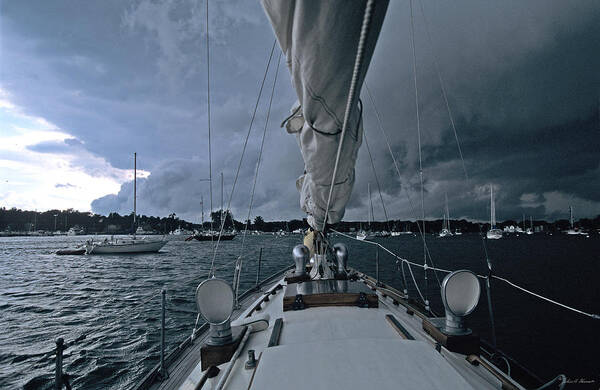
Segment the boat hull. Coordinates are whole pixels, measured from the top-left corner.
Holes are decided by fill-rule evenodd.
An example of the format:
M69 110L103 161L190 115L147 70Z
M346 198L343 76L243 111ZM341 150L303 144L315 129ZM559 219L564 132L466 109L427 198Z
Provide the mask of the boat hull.
M453 236L453 232L452 234L448 229L443 229L439 234L438 236L441 237L448 237Z
M168 242L165 240L161 240L159 241L134 241L119 243L112 243L114 242L107 243L89 244L87 247L87 254L116 254L139 253L157 252Z
M492 229L488 231L486 235L487 239L501 239L502 237L502 231L498 229Z
M198 241L215 241L219 240L219 236L217 235L194 235L185 239L185 241L197 240ZM234 239L236 235L234 234L224 234L220 236L220 241L227 241L232 240Z

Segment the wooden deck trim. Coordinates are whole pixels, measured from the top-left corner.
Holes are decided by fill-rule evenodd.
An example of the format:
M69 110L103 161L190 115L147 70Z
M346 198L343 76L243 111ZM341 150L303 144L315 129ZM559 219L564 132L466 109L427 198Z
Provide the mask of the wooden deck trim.
M400 292L392 287L382 283L378 286L375 279L359 271L354 270L360 278L368 285L373 289L380 292L384 296L388 296L393 299L395 304L397 302L405 307L410 314L415 314L422 319L429 318L426 314L422 312L422 308L420 308L414 305Z
M488 371L501 382L502 386L502 390L519 390L519 388L505 378L503 374L502 374L496 369L478 356L473 354L468 356L467 356L466 360L470 363L474 365L480 365Z

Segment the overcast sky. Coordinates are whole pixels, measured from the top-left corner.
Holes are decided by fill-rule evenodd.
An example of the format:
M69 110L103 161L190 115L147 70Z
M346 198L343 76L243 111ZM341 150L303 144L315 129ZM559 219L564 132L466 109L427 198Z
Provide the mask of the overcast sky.
M74 208L82 211L130 213L132 208L133 153L138 152L138 213L165 216L173 212L190 221L199 221L201 198L208 214L209 201L206 84L205 2L192 0L32 1L0 0L0 206L42 210ZM498 219L520 219L522 215L551 219L568 217L568 205L573 205L576 218L600 215L600 3L594 0L484 1L476 0L447 2L414 1L426 216L440 219L447 193L451 218L489 218L489 186L494 184ZM258 1L227 1L210 2L213 205L220 208L220 172L224 173L226 200L231 188L274 35ZM417 137L410 34L410 10L408 0L392 0L367 78L402 174L398 178L368 96L363 92L365 129L389 218L413 219L420 215ZM279 127L295 100L287 68L281 66L279 74L252 216L261 215L267 220L302 217L294 181L304 169L295 138ZM237 219L245 219L276 61L269 72L231 207ZM384 219L373 171L364 142L357 163L357 182L344 220L367 219L368 213L367 184L371 183L376 220ZM469 177L466 181L435 68L436 60L443 77Z

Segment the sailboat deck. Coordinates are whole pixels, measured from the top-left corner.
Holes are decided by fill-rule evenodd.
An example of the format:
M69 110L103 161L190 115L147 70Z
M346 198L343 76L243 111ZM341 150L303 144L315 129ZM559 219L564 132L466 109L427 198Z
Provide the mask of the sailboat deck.
M376 291L379 307L340 306L310 307L300 310L283 311L284 298L288 287L283 279L273 285L282 284L284 289L276 290L267 303L260 299L250 306L240 315L239 319L251 319L259 316L269 318L269 328L250 335L237 360L233 362L233 367L225 385L226 389L265 389L284 388L292 390L309 388L320 389L342 388L357 389L375 385L379 389L418 388L423 389L496 389L505 388L522 389L518 384L498 371L493 373L482 364L474 365L468 362L466 356L436 345L436 341L423 330L423 314L408 309L390 296L393 291ZM180 387L178 382L167 381L159 388L195 389L204 373L198 362ZM219 365L220 374L204 383L203 389L215 389L228 364ZM248 369L244 367L250 349L254 350L259 363L256 369ZM279 337L272 337L277 319L283 320ZM357 281L346 281L355 287L369 282L364 275ZM279 341L269 346L271 339ZM261 310L255 310L259 303Z

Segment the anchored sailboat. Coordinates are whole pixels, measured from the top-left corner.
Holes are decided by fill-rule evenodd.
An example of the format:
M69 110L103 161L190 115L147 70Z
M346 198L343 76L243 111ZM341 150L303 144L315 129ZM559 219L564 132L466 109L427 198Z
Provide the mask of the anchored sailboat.
M495 204L493 194L493 185L490 185L490 229L485 236L489 239L498 239L502 238L502 230L496 228L496 219Z
M117 238L105 239L102 241L95 241L91 240L87 241L85 245L87 254L117 254L134 253L157 252L169 241L163 239L145 238L147 237L138 238L136 235L137 230L136 223L137 210L136 209L137 185L137 153L134 153L134 195L132 236L124 238Z
M532 216L530 216L530 226L526 229L525 233L528 235L533 235L534 233L533 223Z
M445 195L445 210L443 220L443 224L441 232L439 233L439 237L448 237L453 235L453 234L450 229L449 211L447 195Z
M368 183L368 194L370 205L369 211L368 226L368 230L366 231L361 228L357 233L356 235L356 239L363 241L365 240L369 240L374 238L374 236L371 231L371 224L373 217L373 206L370 188L370 183Z
M203 198L201 198L202 216L201 230L195 232L184 240L187 241L214 241L218 240L223 241L228 241L233 240L236 236L235 231L226 232L220 233L219 231L215 231L211 229L206 231L203 229L204 223L204 203ZM225 223L225 219L231 216L231 220L233 223L233 218L231 215L229 210L225 211L224 208L224 179L222 171L221 174L221 209L219 213L219 217L220 223ZM211 213L211 219L212 217L212 211Z
M569 206L569 211L570 217L569 219L570 223L570 227L566 232L567 235L581 235L588 236L588 233L580 229L576 228L575 228L574 224L573 211L572 206Z

